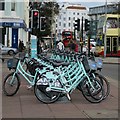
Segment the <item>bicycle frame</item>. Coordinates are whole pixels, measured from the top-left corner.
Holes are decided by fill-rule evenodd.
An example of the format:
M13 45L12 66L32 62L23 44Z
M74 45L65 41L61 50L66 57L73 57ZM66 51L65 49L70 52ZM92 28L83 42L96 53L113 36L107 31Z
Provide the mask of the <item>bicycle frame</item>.
M34 86L36 79L38 73L42 74L44 71L44 69L41 73L41 71L38 67L36 70L35 75L32 75L25 71L23 67L25 63L25 59L21 65L21 61L19 59L17 66L13 75L13 79L12 77L13 80L15 75L16 74L20 73L31 86ZM12 79L11 83L13 81ZM30 78L31 78L31 79L30 80Z
M52 72L48 72L45 74L43 75L47 78L48 78L49 87L46 88L49 90L61 92L67 93L71 93L79 84L86 76L86 75L83 70L82 67L84 66L78 67L78 63L74 62L71 64L67 67L62 67L62 66L55 68L53 72L57 71L56 72L60 75L58 75L55 77ZM56 87L55 84L58 79L62 87ZM50 80L53 80L53 82L50 82ZM70 75L71 71L73 74ZM76 76L73 76L74 75ZM66 78L67 77L69 78Z
M53 73L51 72L50 74L50 72L45 75L44 76L48 79L49 87L47 87L48 91L51 90L61 92L67 93L71 93L80 83L82 80L86 80L86 84L89 84L94 90L94 86L93 86L91 81L89 77L89 73L87 73L82 62L83 61L80 61L76 56L76 61L71 61L71 64L67 67L63 67L61 66L54 69L54 73L55 71L60 74L56 76L58 77L54 77ZM62 87L57 87L54 85L57 80L59 80ZM74 58L72 57L71 59L73 60ZM50 80L53 80L51 83ZM70 59L70 57L67 58ZM86 78L88 79L83 79Z

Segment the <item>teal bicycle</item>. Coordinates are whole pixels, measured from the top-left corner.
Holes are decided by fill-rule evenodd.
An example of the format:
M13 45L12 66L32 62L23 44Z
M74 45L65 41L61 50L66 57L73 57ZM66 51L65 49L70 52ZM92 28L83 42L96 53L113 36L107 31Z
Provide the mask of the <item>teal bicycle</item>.
M103 100L104 99L106 99L110 92L110 85L108 80L102 75L101 75L99 71L103 70L102 69L102 66L103 64L101 59L99 58L97 58L91 53L89 58L84 52L83 54L84 58L85 58L83 62L84 67L86 71L88 74L88 75L91 79L95 79L101 82L101 83L103 87L105 92ZM74 57L73 56L77 54L75 53L74 53L66 51L62 52L54 50L53 52L52 50L51 58L53 59L57 59L69 62L74 61ZM81 82L80 85L77 87L80 91L81 89ZM77 53L78 56L82 54L81 53ZM93 67L95 66L95 63L97 67Z
M17 58L9 59L7 63L9 69L13 69L14 71L7 75L4 80L3 85L3 91L6 96L11 96L15 95L18 91L21 84L21 81L19 75L22 75L25 79L25 81L27 81L29 85L34 87L34 85L36 84L36 80L37 81L41 78L41 74L46 72L50 70L49 68L39 64L39 66L36 62L37 66L35 69L34 74L28 70L30 69L28 67L26 71L26 67L23 67L28 65L28 62L32 64L33 60L29 59L31 58L25 57L24 58L20 59L22 58ZM48 95L48 92L43 93L48 96L49 94L49 100L50 98L52 103L53 102L57 100L59 97L60 95L61 94L55 91L50 91ZM36 92L35 94L37 94Z
M87 73L86 72L84 67L82 61L80 61L80 59L84 59L82 58L79 59L76 55L75 61L74 61L71 63L66 64L56 63L49 59L45 58L44 57L44 61L49 61L54 67L54 69L46 72L42 74L41 75L40 79L37 81L34 87L35 94L39 101L44 102L42 103L52 103L53 101L51 102L51 99L49 99L49 95L51 94L46 94L48 91L48 93L54 91L52 92L56 92L61 95L61 94L65 94L68 98L70 101L71 99L70 94L75 90L80 83L81 83L82 93L85 98L92 103L98 103L102 101L103 99L104 94L104 90L101 84L98 80L94 79L90 79ZM89 93L89 96L86 95L86 93ZM83 89L86 88L86 91ZM53 96L53 98L55 97L57 96ZM83 86L86 85L85 87ZM98 92L99 90L99 94Z

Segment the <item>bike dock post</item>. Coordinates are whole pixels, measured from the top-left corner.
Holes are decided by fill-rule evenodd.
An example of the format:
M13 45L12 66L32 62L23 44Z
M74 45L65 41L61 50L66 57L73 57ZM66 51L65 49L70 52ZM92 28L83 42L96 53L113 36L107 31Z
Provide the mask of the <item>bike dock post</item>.
M31 58L37 58L37 37L33 35L31 35Z

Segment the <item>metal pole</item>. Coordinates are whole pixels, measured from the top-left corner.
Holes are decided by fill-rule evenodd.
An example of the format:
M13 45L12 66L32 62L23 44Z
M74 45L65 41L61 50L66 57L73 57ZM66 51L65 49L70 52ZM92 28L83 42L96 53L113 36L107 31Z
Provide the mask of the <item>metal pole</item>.
M10 46L9 35L9 27L7 27L7 46Z
M51 24L52 22L51 33L51 48L53 48L53 22L54 17L53 13L54 15L53 11L54 13L53 2L52 0L52 17Z
M106 57L106 31L107 27L106 29L107 16L107 0L106 0L105 7L105 28L104 41L104 57Z
M74 27L74 39L76 39L76 31L75 33L76 29L75 31L75 25Z
M81 42L81 52L83 52L83 17L82 15L82 19L81 30L81 38L82 38L80 42Z

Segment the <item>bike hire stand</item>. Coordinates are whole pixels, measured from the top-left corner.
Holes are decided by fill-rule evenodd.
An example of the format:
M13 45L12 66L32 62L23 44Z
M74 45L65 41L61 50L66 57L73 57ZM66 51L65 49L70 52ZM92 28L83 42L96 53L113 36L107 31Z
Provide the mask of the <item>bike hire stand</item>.
M31 42L31 58L37 58L37 37L33 35L31 35L31 40L30 38Z

